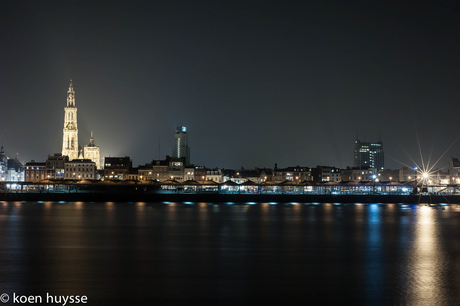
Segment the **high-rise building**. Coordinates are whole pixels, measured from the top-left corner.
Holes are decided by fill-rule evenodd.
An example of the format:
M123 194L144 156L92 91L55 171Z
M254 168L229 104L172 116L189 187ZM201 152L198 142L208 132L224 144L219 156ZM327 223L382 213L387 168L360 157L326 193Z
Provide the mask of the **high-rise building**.
M70 160L77 159L79 155L78 134L77 113L77 109L75 105L75 93L73 89L72 80L70 80L69 88L67 94L67 105L64 109L65 111L64 122L63 135L62 156L68 156Z
M383 144L381 141L377 142L363 142L359 140L355 140L354 159L354 167L359 169L363 168L367 169L368 168L375 168L379 171L384 170L384 157Z
M176 127L175 139L172 156L178 158L184 157L185 159L185 164L186 166L190 165L190 149L188 146L188 138L186 126Z
M101 169L100 160L100 148L94 144L93 133L92 131L89 145L85 145L84 148L84 157L91 160L96 164L96 168L99 170Z
M0 152L0 180L5 181L7 180L8 160L5 153L4 154L4 149L2 145Z

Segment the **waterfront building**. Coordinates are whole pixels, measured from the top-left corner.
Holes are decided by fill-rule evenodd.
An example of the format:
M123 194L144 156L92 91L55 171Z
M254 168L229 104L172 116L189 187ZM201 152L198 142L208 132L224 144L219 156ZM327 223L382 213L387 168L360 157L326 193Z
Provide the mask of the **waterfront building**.
M190 180L194 180L195 178L195 167L193 166L191 167L185 167L184 170L184 181Z
M231 181L231 177L232 179L236 173L236 171L232 169L221 169L221 170L223 177L223 182Z
M363 142L359 140L355 140L354 159L354 168L375 168L379 171L384 170L384 157L383 144L381 141L377 142Z
M90 142L89 144L84 146L84 157L91 160L95 163L98 170L102 169L101 168L100 155L100 148L94 144L93 132L91 130L91 135Z
M455 184L459 184L460 182L460 177L458 178L454 176L452 180L452 176L449 175L449 172L444 172L441 170L435 170L431 172L427 183L430 185L440 185Z
M71 79L67 95L67 106L63 109L65 110L64 121L63 135L62 154L64 156L68 156L70 160L77 159L79 154L78 135L77 109L75 102L75 93Z
M378 172L376 168L369 168L371 167L363 168L358 168L352 167L354 168L347 167L347 169L342 169L340 174L341 180L342 181L353 181L357 182L364 181L364 182L369 181L373 181L374 179L374 175L376 176L375 179L380 179L376 172Z
M241 184L247 181L251 181L257 183L259 183L260 178L260 174L254 170L246 169L242 168L241 170L237 170L237 171L233 173L233 175L229 180L234 182L238 184Z
M7 180L8 164L8 159L5 154L3 146L2 145L0 152L0 179L1 181L5 181Z
M278 168L276 163L275 163L275 167L273 171L273 175L272 177L273 181L278 183L286 181L295 181L293 182L310 181L311 179L311 169L307 167L295 166L296 167Z
M89 159L75 159L64 163L65 169L65 179L76 180L81 180L85 179L90 180L96 180L96 171L97 171L95 163Z
M410 168L408 167L404 166L399 169L399 182L407 182L414 181L417 175L417 170L412 169L414 168Z
M175 180L182 182L184 177L184 170L186 161L186 157L171 157L167 156L167 164L168 162L167 173L168 179Z
M259 182L261 183L269 181L272 181L273 173L272 169L268 168L260 168L256 167L255 170L259 175Z
M220 169L207 169L206 172L206 180L211 181L213 181L219 183L223 182L223 177L222 173Z
M389 169L385 169L385 170L378 172L378 175L379 181L384 182L398 182L399 180L399 169L393 170Z
M160 181L163 181L168 180L168 160L169 156L167 156L165 160L153 160L152 163L152 175L153 175L152 179Z
M123 157L105 157L103 176L104 180L122 180L128 178L129 171L132 167L132 162L128 156Z
M139 165L137 169L137 179L141 181L153 180L155 179L153 175L152 167L152 163L147 163L144 165ZM130 173L129 179L132 179Z
M139 170L140 166L138 167L136 167L130 168L126 179L133 180L137 180L142 179L140 180L145 180L145 178L139 176Z
M24 167L21 162L17 159L17 155L14 159L8 159L7 174L6 181L13 182L20 181L24 181Z
M326 182L331 181L336 182L340 182L341 178L341 169L335 167L325 166L319 166L319 164L316 168L312 168L311 171L311 177L312 181L319 182Z
M460 183L460 162L458 158L455 158L451 157L449 165L448 172L450 179L451 183Z
M206 168L203 166L195 166L194 173L195 180L194 178L194 180L198 182L202 182L206 181Z
M48 154L48 158L45 162L46 166L46 178L49 179L64 179L65 177L65 162L66 162L70 161L68 156L64 156L60 153L56 153L52 156Z
M26 163L24 166L25 169L24 180L30 182L37 182L41 180L44 180L46 176L46 163L44 162L37 162L34 160L31 161Z
M17 159L17 155L14 159L9 159L6 155L2 146L0 150L0 181L9 181L13 182L18 181L24 181L24 168L21 162Z
M190 149L188 145L188 140L187 129L185 126L181 126L176 128L175 139L173 148L172 152L172 156L175 158L185 158L185 165L188 166L190 165Z

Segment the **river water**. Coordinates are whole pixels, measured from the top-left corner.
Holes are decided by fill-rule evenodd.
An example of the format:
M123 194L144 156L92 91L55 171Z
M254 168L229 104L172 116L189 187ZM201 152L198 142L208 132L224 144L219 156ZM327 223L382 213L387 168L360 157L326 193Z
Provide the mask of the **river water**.
M126 203L0 202L0 294L17 295L86 295L89 305L277 305L460 305L460 206L454 205L349 204L255 203Z

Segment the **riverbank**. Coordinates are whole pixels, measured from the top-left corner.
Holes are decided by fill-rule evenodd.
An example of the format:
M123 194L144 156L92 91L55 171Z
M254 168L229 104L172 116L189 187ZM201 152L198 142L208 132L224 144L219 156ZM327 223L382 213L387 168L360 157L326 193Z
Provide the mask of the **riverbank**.
M292 202L307 203L404 203L409 204L426 203L437 204L441 203L454 204L460 204L460 196L444 195L334 195L297 195L275 194L170 194L136 193L117 193L112 192L108 193L0 193L0 201L59 201L74 202L78 201L93 202L202 202L215 203L238 202L238 203L251 202L259 203L268 202L288 203Z

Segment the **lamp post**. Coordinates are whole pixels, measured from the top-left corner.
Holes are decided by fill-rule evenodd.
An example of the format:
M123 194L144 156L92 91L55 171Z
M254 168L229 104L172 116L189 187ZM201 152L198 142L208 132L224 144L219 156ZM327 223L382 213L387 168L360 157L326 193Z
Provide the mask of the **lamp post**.
M414 172L414 184L415 182L414 186L415 194L418 194L417 183L417 173L418 167L415 167L413 168Z
M377 175L376 177L375 173L372 177L373 179L373 194L375 194L375 184Z

